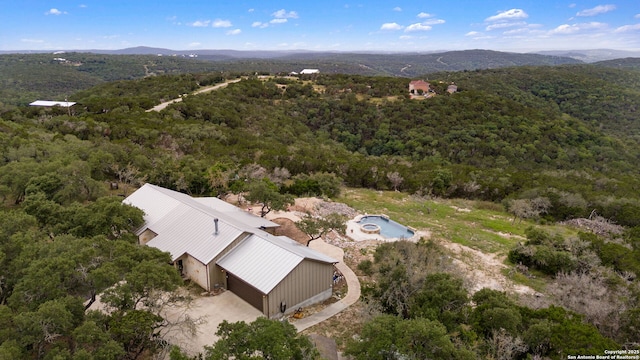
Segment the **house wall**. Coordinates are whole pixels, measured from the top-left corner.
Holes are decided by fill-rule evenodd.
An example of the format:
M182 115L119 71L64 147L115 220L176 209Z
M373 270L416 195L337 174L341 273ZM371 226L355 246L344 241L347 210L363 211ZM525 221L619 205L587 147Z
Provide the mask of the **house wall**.
M264 312L265 316L272 318L282 315L280 308L281 302L285 302L287 306L285 313L294 312L297 308L310 305L328 299L332 294L332 278L334 269L333 264L323 263L311 260L305 259L282 281L269 293L265 303Z
M221 288L227 289L227 284L226 273L224 269L213 263L209 264L209 275L210 289L214 289L215 285L218 284L223 287Z
M217 260L232 250L242 241L252 234L244 233L239 236L228 246L215 257L209 264L209 286L212 290L216 284L220 284L227 290L227 283L226 272L220 267L216 264Z
M208 280L208 271L207 266L194 258L187 254L177 260L182 260L183 268L183 275L187 277L207 291L211 291L212 287L210 287Z
M145 229L139 236L139 243L140 245L144 245L157 236L157 234L149 229Z

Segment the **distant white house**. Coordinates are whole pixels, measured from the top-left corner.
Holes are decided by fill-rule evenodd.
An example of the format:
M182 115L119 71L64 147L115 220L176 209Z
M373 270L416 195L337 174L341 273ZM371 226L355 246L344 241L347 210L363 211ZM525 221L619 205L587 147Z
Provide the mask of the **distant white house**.
M299 73L302 75L316 74L320 72L318 69L304 69Z
M52 107L56 106L65 107L70 107L76 104L76 102L62 101L51 101L41 100L37 100L29 104L31 106Z

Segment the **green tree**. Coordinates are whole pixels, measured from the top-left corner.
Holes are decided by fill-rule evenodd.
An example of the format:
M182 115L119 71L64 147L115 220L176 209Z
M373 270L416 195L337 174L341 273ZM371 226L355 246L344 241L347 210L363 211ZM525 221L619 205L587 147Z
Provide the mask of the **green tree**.
M39 306L36 311L23 312L15 316L15 328L19 335L19 343L26 349L32 348L35 355L39 357L43 355L47 346L55 344L65 347L67 346L66 338L70 337L73 330L83 321L84 315L84 308L80 300L72 297L54 299Z
M156 332L164 323L164 319L160 316L144 310L132 310L128 311L117 311L110 316L109 321L109 332L118 343L122 344L129 357L134 359L138 358L143 351L147 350L154 351L156 344L153 336Z
M306 336L298 334L294 326L286 322L282 322L261 317L248 324L244 322L229 323L225 320L220 324L216 333L219 339L212 347L206 347L205 359L210 360L242 359L297 360L318 359L318 352Z
M170 292L176 289L182 282L180 275L174 267L169 265L170 261L169 255L164 252L165 262L154 260L144 260L134 266L124 277L124 281L106 290L102 297L102 301L112 308L123 311L133 310L138 309L142 306L150 311L158 311L167 300L165 292Z
M92 320L87 320L73 331L73 337L77 346L75 353L76 357L84 352L90 356L90 358L97 360L109 360L123 357L126 353L122 344L112 339L111 334L99 326Z
M308 247L312 240L316 240L324 236L331 231L335 230L344 235L346 228L345 217L337 213L332 213L324 217L314 217L307 213L304 218L295 223L296 227L306 234L309 238L306 244Z
M449 331L453 331L456 326L463 322L464 309L468 304L468 295L461 279L446 273L437 273L427 275L424 281L425 285L415 295L411 297L409 312L411 318L416 318L420 317L439 321L445 325Z
M262 204L261 211L260 210L261 217L264 217L273 210L283 210L295 202L292 196L287 194L281 194L278 189L277 185L267 179L260 180L253 181L248 185L246 199L252 202Z
M373 280L371 286L363 288L363 294L367 300L380 307L384 313L396 315L409 319L412 306L418 311L419 305L412 299L425 287L427 275L445 270L450 264L449 260L442 255L440 247L431 242L422 242L414 243L406 241L400 241L392 243L385 243L378 246L374 254L374 260L372 268Z
M416 319L404 320L398 317L390 315L380 315L365 324L360 334L359 339L348 342L345 353L352 356L357 360L364 360L413 359L472 359L472 353L463 349L457 349L450 339L444 326L437 321L420 318Z

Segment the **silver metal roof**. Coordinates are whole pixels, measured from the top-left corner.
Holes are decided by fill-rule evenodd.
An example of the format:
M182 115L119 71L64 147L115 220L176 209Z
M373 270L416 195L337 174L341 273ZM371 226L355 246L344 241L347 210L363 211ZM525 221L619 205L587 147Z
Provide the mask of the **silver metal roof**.
M146 244L168 252L174 261L186 252L204 264L208 264L223 250L245 231L240 227L222 219L218 220L218 234L214 236L215 230L214 218L221 218L213 210L202 206L187 195L176 192L149 184L145 184L122 202L138 207L145 212L143 230L148 228L158 235Z
M194 200L202 204L210 207L221 213L223 213L240 221L249 226L256 228L268 228L279 227L279 225L273 222L243 210L227 202L214 197L206 197L204 198L194 198Z
M267 234L259 235L254 234L218 260L217 264L229 272L239 277L265 294L267 294L287 276L298 264L307 259L328 263L336 263L336 260L323 254L317 252L287 237Z
M76 104L76 102L62 101L54 101L40 100L36 100L29 104L31 106L39 106L50 107L57 106L66 107L70 107Z
M263 294L267 294L291 272L304 258L297 255L291 252L286 251L270 242L263 239L255 235L252 235L219 260L218 259L217 264L229 272L232 273L262 292Z

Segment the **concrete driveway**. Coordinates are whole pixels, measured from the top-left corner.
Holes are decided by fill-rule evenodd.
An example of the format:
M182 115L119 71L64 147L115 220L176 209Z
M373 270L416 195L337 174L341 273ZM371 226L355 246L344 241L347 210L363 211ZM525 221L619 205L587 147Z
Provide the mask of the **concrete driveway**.
M191 334L189 330L186 326L175 326L167 329L164 339L173 345L177 345L187 353L193 355L204 352L204 347L215 343L218 338L215 334L218 326L224 319L230 322L244 321L249 323L261 316L263 316L262 312L252 306L230 291L225 291L219 295L198 297L193 301L189 307L177 309L168 309L166 312L166 317L171 322L179 322L187 317L191 319L197 320L196 335Z

